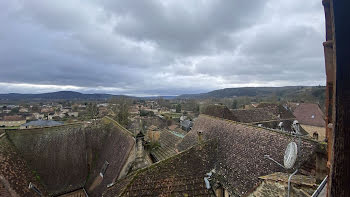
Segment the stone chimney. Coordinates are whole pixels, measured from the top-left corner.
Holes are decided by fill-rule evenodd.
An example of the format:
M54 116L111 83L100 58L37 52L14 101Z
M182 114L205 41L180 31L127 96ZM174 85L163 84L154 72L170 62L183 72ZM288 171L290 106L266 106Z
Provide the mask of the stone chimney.
M143 142L144 144L144 136L145 136L141 130L137 135L136 138L136 158L143 157L144 151Z
M135 149L136 153L135 160L134 164L132 168L134 170L146 167L147 165L148 167L148 163L145 158L144 141L144 136L145 136L141 130L136 136L136 140Z

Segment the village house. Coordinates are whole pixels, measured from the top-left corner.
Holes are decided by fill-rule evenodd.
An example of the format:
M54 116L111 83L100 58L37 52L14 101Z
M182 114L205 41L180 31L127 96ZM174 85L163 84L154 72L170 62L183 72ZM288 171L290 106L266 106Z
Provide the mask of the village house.
M15 115L13 116L5 116L1 119L0 120L0 126L5 127L14 127L19 126L25 123L26 123L26 118L25 118L21 116Z
M67 113L71 111L71 108L69 107L65 107L60 109L61 113Z
M301 126L304 130L308 132L309 135L315 139L320 141L324 141L325 139L325 119L324 114L320 108L318 104L310 103L299 103L293 112L294 115L299 122Z
M137 105L133 105L129 108L128 112L132 115L138 115L139 113L139 106Z
M80 112L68 112L67 115L71 117L78 117L79 113Z
M44 119L45 115L45 114L36 113L36 112L31 115L35 116L33 117L38 120L39 119Z
M3 109L2 112L5 113L10 113L12 111L9 109Z
M39 111L42 113L47 113L54 112L54 109L50 107L44 107Z
M29 112L28 108L22 107L19 109L19 112L24 113L28 113Z

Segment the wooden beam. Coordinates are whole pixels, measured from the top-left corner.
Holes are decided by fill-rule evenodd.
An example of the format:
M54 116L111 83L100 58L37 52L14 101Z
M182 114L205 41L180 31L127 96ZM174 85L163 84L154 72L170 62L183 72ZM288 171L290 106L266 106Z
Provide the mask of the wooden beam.
M333 0L334 39L335 41L335 61L336 69L334 109L335 113L334 126L334 131L332 139L333 143L332 153L331 168L329 183L329 196L334 197L350 196L350 19L350 1L346 0Z

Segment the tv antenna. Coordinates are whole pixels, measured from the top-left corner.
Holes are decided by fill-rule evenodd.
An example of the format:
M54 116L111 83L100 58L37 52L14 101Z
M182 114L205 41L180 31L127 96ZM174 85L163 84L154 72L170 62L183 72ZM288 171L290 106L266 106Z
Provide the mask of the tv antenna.
M297 159L298 151L298 147L296 143L294 142L290 142L287 146L286 151L285 149L284 160L283 165L278 162L272 158L268 155L264 155L264 157L271 160L278 165L287 170L288 170L292 169ZM298 171L298 169L297 169L289 176L288 181L288 197L290 196L290 184L292 176L294 176ZM300 137L299 139L299 145L300 143Z

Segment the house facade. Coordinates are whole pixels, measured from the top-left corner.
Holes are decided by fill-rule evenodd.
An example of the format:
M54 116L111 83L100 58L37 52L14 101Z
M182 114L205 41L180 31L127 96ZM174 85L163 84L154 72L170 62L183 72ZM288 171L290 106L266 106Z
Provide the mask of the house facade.
M24 117L20 116L4 116L2 120L0 120L0 126L7 127L14 127L19 126L25 123L26 123L26 119Z

